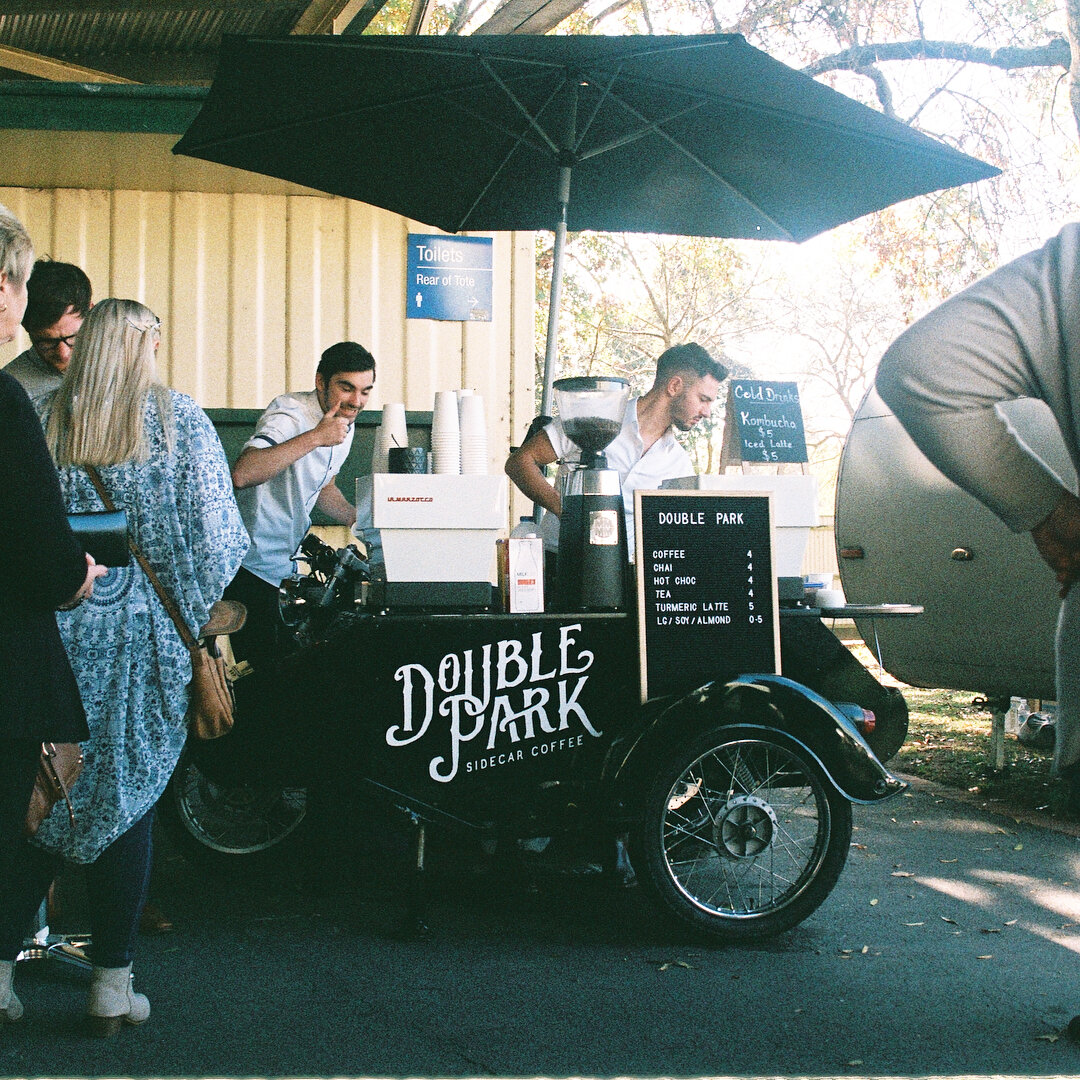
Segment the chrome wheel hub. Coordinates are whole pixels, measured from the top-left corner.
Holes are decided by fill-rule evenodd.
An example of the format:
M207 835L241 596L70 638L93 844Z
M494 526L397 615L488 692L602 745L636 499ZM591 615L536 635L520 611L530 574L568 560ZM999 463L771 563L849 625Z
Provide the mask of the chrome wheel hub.
M765 801L753 795L740 795L731 799L717 816L713 824L713 842L720 857L732 860L752 859L761 855L773 842L779 822L771 806Z

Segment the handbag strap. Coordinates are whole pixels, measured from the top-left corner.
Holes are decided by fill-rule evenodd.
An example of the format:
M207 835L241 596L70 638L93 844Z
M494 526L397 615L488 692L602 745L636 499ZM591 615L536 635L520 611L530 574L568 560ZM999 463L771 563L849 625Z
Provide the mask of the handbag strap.
M128 547L145 573L166 610L173 621L184 644L190 649L198 648L198 642L183 618L176 605L164 588L143 552L137 544L129 529L128 534ZM97 468L91 464L84 467L107 510L115 511L116 507L105 488Z

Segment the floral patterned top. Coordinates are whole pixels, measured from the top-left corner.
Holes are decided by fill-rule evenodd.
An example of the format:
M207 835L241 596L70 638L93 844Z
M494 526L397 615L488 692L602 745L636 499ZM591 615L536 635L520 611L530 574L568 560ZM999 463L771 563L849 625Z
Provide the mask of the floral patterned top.
M95 583L92 597L70 612L58 612L58 625L80 688L91 736L84 746L85 768L71 795L78 823L72 829L66 813L54 813L42 824L35 842L77 863L89 863L156 804L172 775L184 743L191 667L188 652L146 575L133 559L129 567L112 569ZM248 544L222 446L209 418L189 396L171 390L174 451L169 454L155 394L148 395L145 430L150 452L147 460L100 468L102 481L117 507L126 510L130 532L194 632L207 622L209 610L235 575ZM58 470L69 513L103 509L86 470L67 466ZM35 402L44 423L51 410L54 394Z

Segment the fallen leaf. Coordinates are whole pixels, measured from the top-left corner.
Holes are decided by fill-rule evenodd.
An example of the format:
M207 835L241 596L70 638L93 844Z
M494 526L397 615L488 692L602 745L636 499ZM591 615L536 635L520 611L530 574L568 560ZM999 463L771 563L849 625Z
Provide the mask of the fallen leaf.
M849 846L858 850L866 850L866 845L861 843L856 842L852 842Z
M944 916L940 916L941 920L948 924L953 925L959 925L954 919Z
M988 960L993 959L993 955L981 955L976 958L982 960Z
M659 970L664 971L674 967L679 967L687 969L691 968L690 964L681 960L666 962L660 965Z
M869 946L864 945L860 951L863 955L867 954L869 951Z
M853 953L853 949L840 949L839 951L840 955L845 956L849 956Z
M879 904L879 899L875 898L870 900L870 906L875 906Z
M1021 843L1016 844L1013 849L1015 851L1019 851L1023 850L1023 844Z
M957 857L952 859L939 859L939 862L946 864L959 862L958 861Z
M1014 919L1006 922L1004 925L1009 926L1015 925L1018 921L1018 919Z
M1034 1037L1038 1040L1045 1041L1052 1043L1058 1041L1060 1037L1060 1033L1050 1033L1041 1035Z
M914 873L910 872L902 871L894 871L891 876L903 878L907 878L914 877Z

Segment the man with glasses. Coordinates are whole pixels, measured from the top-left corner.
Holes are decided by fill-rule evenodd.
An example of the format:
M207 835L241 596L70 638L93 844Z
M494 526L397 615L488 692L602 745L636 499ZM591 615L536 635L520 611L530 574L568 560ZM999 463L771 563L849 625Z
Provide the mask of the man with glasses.
M27 285L28 302L22 323L30 338L31 346L3 369L20 382L32 399L59 388L69 363L76 334L91 306L91 284L87 276L77 265L40 258L35 264Z

